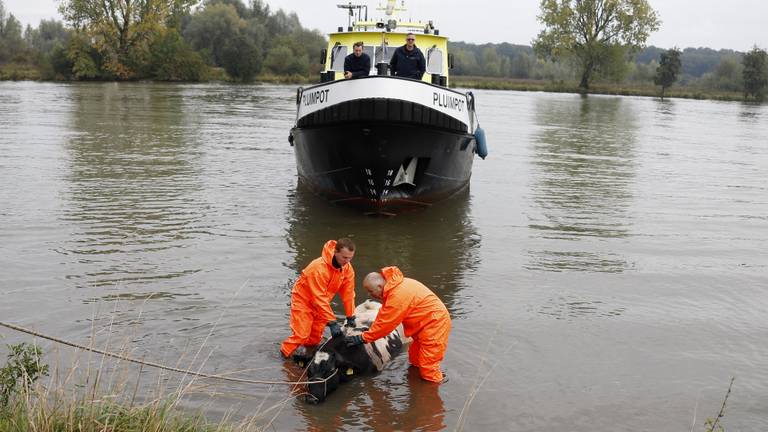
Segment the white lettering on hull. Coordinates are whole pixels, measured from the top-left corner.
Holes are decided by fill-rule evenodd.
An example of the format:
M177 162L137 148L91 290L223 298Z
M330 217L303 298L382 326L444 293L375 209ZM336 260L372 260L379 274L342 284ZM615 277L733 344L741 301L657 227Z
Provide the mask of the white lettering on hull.
M328 96L330 89L326 89L324 90L320 90L309 92L302 94L302 103L307 106L318 104L325 104L328 100Z
M464 108L465 100L461 99L458 97L440 93L434 92L433 95L433 106L454 110L461 112L465 109Z

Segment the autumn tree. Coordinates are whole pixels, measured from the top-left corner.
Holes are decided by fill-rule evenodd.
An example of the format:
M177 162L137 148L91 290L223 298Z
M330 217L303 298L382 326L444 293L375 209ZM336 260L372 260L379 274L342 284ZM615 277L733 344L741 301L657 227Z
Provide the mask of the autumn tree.
M756 45L753 49L744 55L743 62L744 99L746 99L751 95L758 100L762 100L764 96L764 91L768 83L768 54L765 50L759 49Z
M578 63L581 77L579 86L586 91L595 73L611 66L611 61L615 61L617 49L631 52L642 48L650 34L659 28L660 22L655 11L651 7L646 0L541 0L539 20L545 27L534 41L534 48L540 57L553 59L572 58Z
M115 77L121 79L134 78L139 68L150 58L149 46L154 37L165 30L167 23L173 19L175 15L186 13L192 5L196 4L197 0L62 0L59 9L66 21L70 23L78 33L83 33L86 39L90 39L102 58L104 68Z
M660 54L660 60L659 65L656 70L656 75L654 78L654 84L661 86L661 97L663 101L666 89L672 86L676 80L681 69L681 52L678 48L673 48Z

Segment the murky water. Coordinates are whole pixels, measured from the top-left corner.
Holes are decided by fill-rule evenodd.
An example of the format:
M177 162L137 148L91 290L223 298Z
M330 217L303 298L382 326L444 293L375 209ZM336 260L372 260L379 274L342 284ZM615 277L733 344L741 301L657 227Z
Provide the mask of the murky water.
M298 187L293 154L286 138L294 116L292 86L0 83L0 319L81 343L128 335L131 355L157 362L256 379L283 380L298 378L298 369L278 358L278 344L287 334L289 291L298 271L318 254L325 239L353 235L359 247L353 262L359 276L385 265L396 265L440 294L455 320L444 367L450 382L438 387L421 382L402 355L383 373L348 383L319 407L287 399L288 388L222 384L192 391L185 404L215 419L229 412L237 420L263 411L257 423L281 430L469 430L679 431L702 430L705 419L717 415L731 377L736 377L723 422L727 430L768 430L768 106L700 101L477 91L480 119L489 136L490 158L476 161L470 191L425 211L382 220L330 205ZM3 344L28 340L27 336L0 328ZM49 353L53 344L40 342Z

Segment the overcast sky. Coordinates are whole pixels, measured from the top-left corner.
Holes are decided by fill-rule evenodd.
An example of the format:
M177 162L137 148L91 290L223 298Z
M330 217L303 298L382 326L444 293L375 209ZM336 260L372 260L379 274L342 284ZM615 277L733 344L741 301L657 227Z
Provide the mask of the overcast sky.
M764 49L768 48L768 0L648 0L660 16L662 21L661 29L650 37L648 44L664 48L707 47L717 49L728 48L746 52L755 44ZM408 0L405 5L410 9L403 16L417 20L432 20L441 33L452 40L479 43L491 42L496 43L504 42L529 45L541 29L541 25L537 20L539 0ZM304 26L326 33L333 31L340 25L346 26L347 18L344 11L336 8L336 3L348 3L348 0L264 0L274 10L281 8L287 11L296 11ZM24 24L37 25L41 19L61 18L57 11L58 0L2 0L6 7L6 11L12 13ZM386 2L357 0L352 3L369 4L369 19L376 15L375 7Z

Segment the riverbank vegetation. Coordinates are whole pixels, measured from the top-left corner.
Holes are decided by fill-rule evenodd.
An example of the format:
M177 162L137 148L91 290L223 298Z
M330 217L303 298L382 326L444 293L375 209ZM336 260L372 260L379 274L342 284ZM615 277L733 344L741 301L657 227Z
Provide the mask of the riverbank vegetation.
M33 431L38 432L87 431L134 432L140 431L229 432L255 432L267 429L280 412L283 405L292 400L295 395L286 398L273 406L266 406L262 400L256 413L235 421L233 412L227 412L216 422L208 421L202 413L184 405L184 401L196 394L205 394L210 385L199 383L192 377L177 379L160 373L156 379L147 378L147 374L124 363L105 362L97 357L75 358L68 368L47 365L41 349L35 345L23 343L15 345L7 345L8 352L5 365L0 368L0 431ZM125 349L119 354L125 356L129 350Z
M136 0L132 2L77 0L65 0L60 3L60 10L65 22L43 20L36 29L28 25L25 29L0 0L0 79L204 81L210 80L251 81L257 78L273 81L285 80L303 81L320 73L319 52L325 45L325 39L319 32L303 29L296 14L270 10L269 6L260 0L252 0L247 7L239 0L208 0L199 5L197 0Z
M327 41L319 31L303 28L296 13L272 10L264 0L250 0L247 5L241 0L135 0L130 7L119 1L64 0L59 4L64 21L42 20L37 27L24 27L0 1L0 79L77 80L235 81L240 82L307 83L318 82L321 52ZM613 14L614 21L606 22L602 29L612 27L614 38L606 38L597 31L578 44L583 49L569 49L566 42L579 36L565 32L576 13L595 14L590 8L613 7L626 0L617 0L610 2L581 2L578 11L573 2L542 3L542 32L532 45L449 43L455 59L451 85L458 87L675 97L727 100L763 100L768 89L768 62L765 49L757 47L746 53L705 48L667 49L643 46L647 36L662 25L646 1L632 3L639 12L626 16ZM111 6L107 8L96 7L97 3Z

